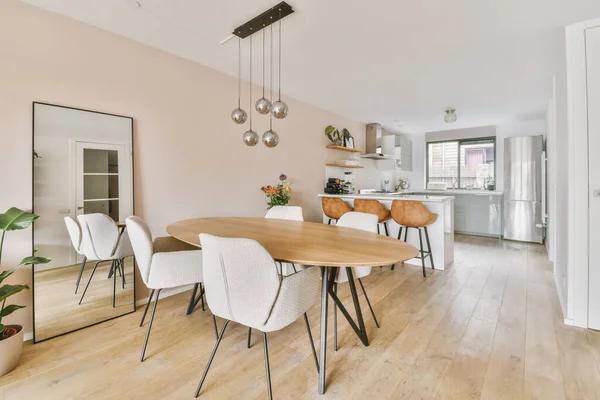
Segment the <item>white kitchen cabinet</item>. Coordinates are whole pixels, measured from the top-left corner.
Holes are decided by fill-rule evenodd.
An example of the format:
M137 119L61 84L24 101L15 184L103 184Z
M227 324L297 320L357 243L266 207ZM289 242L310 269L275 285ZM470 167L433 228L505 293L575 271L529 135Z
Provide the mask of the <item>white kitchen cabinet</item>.
M396 156L401 158L398 164L399 169L403 171L412 171L412 141L403 135L396 135Z
M502 202L503 196L496 194L485 195L481 194L460 194L452 193L455 199L454 206L454 232L459 233L481 236L500 237L502 233Z

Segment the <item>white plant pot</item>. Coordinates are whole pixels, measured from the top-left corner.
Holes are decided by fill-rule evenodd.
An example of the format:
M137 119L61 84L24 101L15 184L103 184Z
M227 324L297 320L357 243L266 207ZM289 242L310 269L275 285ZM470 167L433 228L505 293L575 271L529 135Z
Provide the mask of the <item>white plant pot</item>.
M9 373L18 365L21 355L23 347L23 336L24 334L23 327L18 325L7 325L6 328L13 328L17 329L18 333L4 340L0 340L0 377Z

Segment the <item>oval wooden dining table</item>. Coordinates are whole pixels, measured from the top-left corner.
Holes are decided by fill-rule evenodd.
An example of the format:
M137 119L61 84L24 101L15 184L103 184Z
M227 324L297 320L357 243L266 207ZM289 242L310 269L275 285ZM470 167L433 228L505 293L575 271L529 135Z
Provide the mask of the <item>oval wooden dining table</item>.
M328 298L332 298L359 338L367 346L369 344L352 272L352 267L389 265L406 261L418 255L418 250L413 246L399 240L378 234L360 230L316 223L273 219L240 217L216 217L183 220L169 225L166 230L170 235L184 242L202 248L199 234L204 233L227 238L249 238L257 241L267 250L276 261L320 267L322 280L319 358L319 393L324 395L325 389L328 305ZM346 268L349 280L349 285L357 317L355 322L333 290L337 272L341 267Z

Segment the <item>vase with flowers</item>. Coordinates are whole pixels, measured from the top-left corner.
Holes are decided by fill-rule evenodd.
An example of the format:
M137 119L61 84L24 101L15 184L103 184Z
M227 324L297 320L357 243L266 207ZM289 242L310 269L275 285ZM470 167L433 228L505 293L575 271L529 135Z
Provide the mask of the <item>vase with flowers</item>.
M279 183L273 186L270 185L261 187L261 189L265 194L268 199L268 210L275 206L283 206L287 205L291 198L291 184L286 175L282 173L279 177Z

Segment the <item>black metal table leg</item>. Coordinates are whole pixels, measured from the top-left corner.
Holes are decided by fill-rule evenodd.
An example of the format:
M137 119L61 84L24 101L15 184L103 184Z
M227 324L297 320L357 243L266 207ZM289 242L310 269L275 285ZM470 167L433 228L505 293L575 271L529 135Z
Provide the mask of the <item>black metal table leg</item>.
M326 370L326 360L327 338L328 303L329 296L328 295L328 267L322 267L321 276L322 280L321 307L320 334L319 364L319 381L318 390L319 394L325 394Z
M361 341L365 346L369 346L368 338L364 324L362 313L358 299L358 295L354 281L352 270L350 267L346 267L346 271L348 276L348 282L357 316L358 325L353 319L333 289L333 285L335 276L335 270L330 274L328 286L328 292L331 297Z

